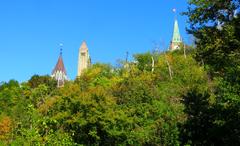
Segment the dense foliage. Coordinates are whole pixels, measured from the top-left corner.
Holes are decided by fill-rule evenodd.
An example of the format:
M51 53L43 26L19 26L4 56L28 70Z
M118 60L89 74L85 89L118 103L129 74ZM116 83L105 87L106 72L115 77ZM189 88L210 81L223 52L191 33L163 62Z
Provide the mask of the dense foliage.
M173 145L240 145L240 33L239 0L189 0L189 10L184 14L188 15L190 24L189 33L193 34L196 39L196 48L181 49L173 52L135 54L133 62L123 62L122 66L116 68L106 64L94 64L89 68L78 78L74 81L68 81L63 88L56 88L56 81L50 77L34 75L29 81L22 83L12 80L0 83L0 145L121 145L144 145L148 146Z
M207 1L203 0L189 0L190 5L188 10L185 14L189 17L189 21L190 25L189 32L195 36L196 40L196 50L195 59L203 65L208 74L209 82L209 89L205 91L201 91L192 89L184 98L184 102L187 106L185 111L188 115L188 119L184 126L182 140L184 144L205 145L240 145L240 56L240 15L239 11L240 7L240 0L211 0Z
M3 144L22 145L180 145L179 136L180 126L186 119L184 112L184 107L181 102L182 98L181 96L197 84L199 89L203 88L207 83L207 75L202 68L194 60L190 54L185 58L182 51L171 53L153 53L139 54L135 55L135 63L130 63L119 68L115 68L105 64L95 64L90 68L84 72L84 74L73 82L67 82L63 88L55 88L55 84L52 79L46 76L39 76L35 75L26 83L19 84L18 82L12 80L7 83L2 83L0 87L0 98L1 108L0 127L2 127L0 133L0 139ZM171 65L172 78L169 77L169 65ZM154 56L154 71L152 69L152 56ZM170 62L167 65L166 61Z

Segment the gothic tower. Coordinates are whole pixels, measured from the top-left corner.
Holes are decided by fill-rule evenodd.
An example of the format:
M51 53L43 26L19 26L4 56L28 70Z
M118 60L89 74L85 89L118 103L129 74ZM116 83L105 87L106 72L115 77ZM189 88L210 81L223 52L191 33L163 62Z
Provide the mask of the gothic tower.
M53 71L52 70L52 74L51 77L55 79L56 81L57 79L57 87L61 87L64 86L65 81L67 80L67 76L66 69L65 69L62 57L62 49L61 49L59 57L56 65Z
M179 49L180 49L180 47L182 43L182 39L180 35L178 23L177 19L175 17L174 28L172 39L171 41L169 50L172 51Z
M91 61L87 45L85 41L83 41L79 49L78 64L78 70L77 77L80 77L84 69L88 68L91 64Z

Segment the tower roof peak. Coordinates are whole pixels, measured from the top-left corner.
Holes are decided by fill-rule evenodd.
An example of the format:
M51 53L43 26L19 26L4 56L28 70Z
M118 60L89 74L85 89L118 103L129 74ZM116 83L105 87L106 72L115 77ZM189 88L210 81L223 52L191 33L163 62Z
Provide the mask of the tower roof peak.
M80 48L81 53L83 51L87 51L88 49L86 41L84 40L81 45Z
M51 74L52 78L54 78L57 82L57 87L61 87L65 85L64 84L65 80L68 80L67 77L66 69L65 69L62 56L62 45L60 45L60 53L57 63L54 68L52 72L52 76Z
M178 43L182 42L180 34L178 22L177 18L175 18L174 23L174 29L172 38L172 42L174 42Z
M63 74L68 74L66 73L66 69L65 69L62 57L62 54L60 54L56 65L53 71L52 70L52 74L53 74L59 71L65 73Z
M172 39L170 44L170 48L168 48L172 51L177 50L175 49L180 49L181 43L182 45L182 40L179 30L178 21L176 17L175 16L174 25Z

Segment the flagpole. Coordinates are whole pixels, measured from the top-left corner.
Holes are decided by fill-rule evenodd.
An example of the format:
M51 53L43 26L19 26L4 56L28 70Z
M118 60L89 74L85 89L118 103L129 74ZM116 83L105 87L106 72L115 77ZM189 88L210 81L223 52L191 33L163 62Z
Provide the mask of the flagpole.
M175 21L177 19L177 15L176 10L177 12L176 8L173 8L173 10Z

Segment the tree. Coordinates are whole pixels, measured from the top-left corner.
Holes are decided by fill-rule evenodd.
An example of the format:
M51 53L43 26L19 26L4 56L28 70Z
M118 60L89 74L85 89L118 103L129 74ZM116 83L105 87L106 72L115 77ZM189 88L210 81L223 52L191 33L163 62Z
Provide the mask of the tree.
M8 83L4 83L1 85L0 86L0 115L2 112L8 115L10 115L12 112L12 108L16 105L18 101L18 97L20 96L21 92L21 90L18 82L14 80L10 80Z
M4 117L0 117L0 141L5 141L3 140L7 141L9 140L11 129L12 128L11 125L11 121L10 117L6 116L2 116Z
M134 57L137 62L137 66L139 70L144 71L142 70L151 71L152 69L152 55L154 54L152 54L148 52L149 53L139 54L134 55Z
M203 145L210 145L214 144L211 140L210 130L209 129L213 128L214 130L213 126L212 119L210 114L211 108L210 104L208 100L210 96L208 92L206 92L200 93L199 89L194 88L190 90L187 94L183 96L183 101L182 101L185 106L184 112L187 114L187 120L184 124L182 128L182 132L181 139L182 144Z
M196 53L195 57L197 61L203 64L209 75L208 94L212 96L204 96L197 91L193 94L195 98L200 99L195 101L194 105L200 105L206 101L211 101L211 104L205 104L205 109L210 109L212 110L201 111L202 115L198 116L194 116L195 120L201 121L207 117L209 117L210 121L201 122L201 126L194 126L195 121L190 125L194 127L184 129L190 134L186 136L188 140L192 141L194 145L200 144L215 145L239 145L240 131L240 127L236 125L240 123L239 117L240 107L240 76L239 78L240 70L240 37L239 30L240 18L239 16L240 0L226 0L228 1L216 0L205 1L203 0L189 0L190 5L187 12L183 13L189 17L190 27L188 30L196 39ZM196 131L201 131L202 126L207 130L205 131L206 135L200 135L196 136ZM185 103L187 109L191 103ZM188 119L186 123L191 123L192 119ZM186 111L186 115L190 116L190 113Z
M0 92L0 105L2 115L11 118L10 131L3 134L6 138L10 132L10 139L3 139L3 145L147 145L180 145L180 127L177 125L184 125L186 118L183 111L183 104L180 102L182 93L187 93L188 89L198 84L200 89L205 89L207 81L206 74L201 66L200 67L190 54L185 58L182 52L167 52L165 53L152 53L138 54L138 63L133 62L129 62L129 69L123 67L115 68L109 65L97 63L86 70L75 82L69 82L62 88L51 89L51 85L48 81L41 77L36 77L28 82L19 85L3 83ZM168 61L174 74L170 80L169 76L169 71L165 56L168 55ZM152 58L154 58L154 71L152 71Z
M189 17L190 27L188 30L191 34L193 34L197 41L196 42L197 47L196 58L199 62L204 62L204 64L209 71L212 77L217 75L226 78L232 82L238 82L237 76L240 72L239 71L240 60L238 56L240 55L240 40L239 29L240 17L236 16L234 18L234 13L239 16L239 12L235 13L240 7L240 3L239 0L229 0L225 1L217 0L206 1L198 0L190 0L189 3L190 5L187 12L183 13ZM218 25L221 25L221 29L219 29Z
M44 84L50 88L52 90L56 88L57 86L57 81L50 77L51 76L45 75L46 76L33 75L27 83L31 88L35 88L42 84Z

